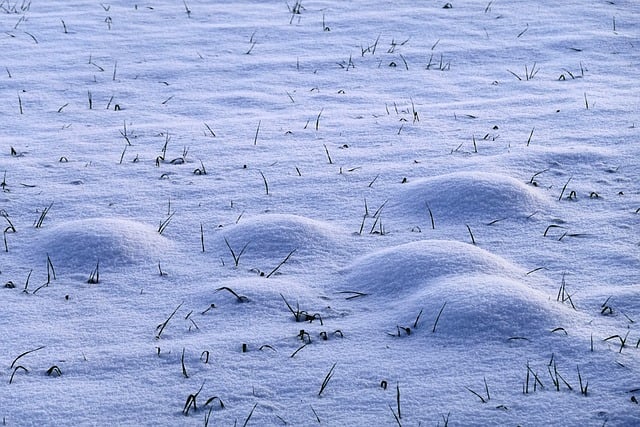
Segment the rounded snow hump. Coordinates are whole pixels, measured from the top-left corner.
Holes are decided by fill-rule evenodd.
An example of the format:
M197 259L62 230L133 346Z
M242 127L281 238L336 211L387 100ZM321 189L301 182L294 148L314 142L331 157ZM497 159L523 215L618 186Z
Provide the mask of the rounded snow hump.
M172 249L172 242L159 234L156 228L146 224L132 220L116 218L93 218L64 222L42 229L37 250L38 255L42 257L50 256L57 270L75 273L87 273L99 263L101 268L118 268L148 263L155 263Z
M456 337L467 337L480 334L502 338L539 336L559 325L569 323L573 312L551 300L549 296L527 283L524 270L497 255L467 243L442 240L424 240L405 244L373 252L358 259L345 269L341 287L348 285L351 290L364 293L367 297L384 301L386 309L376 314L387 325L398 321L398 313L402 313L408 325L418 313L424 311L424 319L432 319L442 310L438 328L441 333Z
M523 275L523 271L503 258L470 244L446 240L422 240L379 250L359 258L345 270L348 283L356 283L360 285L357 290L373 295L378 295L391 299L412 294L425 283L430 282L443 276L485 273L508 277L517 277Z
M417 180L406 184L389 203L388 211L392 216L400 218L424 218L430 208L436 222L451 221L467 221L472 220L489 221L497 219L526 217L541 207L545 202L535 187L529 186L507 175L482 172L456 172Z
M332 262L335 254L340 251L339 236L347 234L332 225L325 222L301 216L288 214L265 214L247 218L242 218L237 224L221 229L216 245L220 253L231 256L231 248L237 257L242 251L242 259L253 260L265 260L277 263L293 251L290 262L295 264L304 259L312 259L314 263L322 264Z

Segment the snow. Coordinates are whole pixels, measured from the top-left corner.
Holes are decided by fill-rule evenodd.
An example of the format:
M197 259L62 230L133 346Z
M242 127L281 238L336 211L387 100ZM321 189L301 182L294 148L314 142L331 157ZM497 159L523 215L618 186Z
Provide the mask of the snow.
M638 148L640 5L632 1L559 2L470 1L241 1L57 2L0 2L0 71L0 209L3 238L0 248L0 371L0 415L3 425L619 425L640 425L639 337L640 202Z

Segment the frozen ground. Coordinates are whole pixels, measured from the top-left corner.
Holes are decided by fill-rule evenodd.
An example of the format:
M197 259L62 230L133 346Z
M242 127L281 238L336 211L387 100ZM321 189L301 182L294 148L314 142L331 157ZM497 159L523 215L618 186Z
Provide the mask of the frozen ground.
M633 1L376 1L182 1L110 2L0 1L0 170L1 186L0 301L0 415L3 425L432 425L640 425L640 282L640 170L639 153L640 3Z

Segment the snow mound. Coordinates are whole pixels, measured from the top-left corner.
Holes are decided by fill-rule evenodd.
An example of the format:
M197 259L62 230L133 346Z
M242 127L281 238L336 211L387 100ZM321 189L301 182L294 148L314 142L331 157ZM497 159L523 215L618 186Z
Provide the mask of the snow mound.
M494 275L481 274L472 276L460 275L446 277L426 287L405 301L405 307L410 308L416 313L424 309L423 317L428 324L424 327L431 329L439 311L443 310L437 324L437 332L451 337L470 338L481 335L507 339L529 339L548 334L556 327L568 327L574 314L542 293L529 287L521 281Z
M242 219L239 223L221 230L217 243L218 251L230 255L229 249L224 241L225 237L235 253L239 254L243 247L247 245L242 259L258 259L281 260L291 252L295 250L295 254L291 258L292 264L303 258L312 258L314 262L323 263L323 258L329 261L340 247L337 236L346 234L332 225L320 221L301 216L286 214L265 214L250 218Z
M522 273L519 268L500 257L470 244L455 241L439 240L423 240L380 250L360 258L345 269L346 281L353 290L390 299L413 294L427 283L443 276L459 276L482 273L513 277Z
M57 270L76 272L85 272L94 269L98 260L101 268L118 267L124 267L149 262L156 262L171 249L172 245L170 241L159 234L155 228L146 224L126 219L106 218L94 218L64 222L43 230L38 242L36 252L41 257L49 255Z
M477 220L488 221L507 218L527 216L539 209L543 201L535 189L507 175L481 172L457 172L418 180L408 184L390 201L389 211L393 216L401 218L429 218L427 205L431 210L436 224L443 221L464 221Z
M386 325L412 326L419 312L423 310L421 327L431 330L438 313L445 306L437 325L438 332L454 339L462 338L466 339L481 335L493 338L514 339L538 337L560 326L565 327L570 323L573 313L554 301L547 295L526 283L524 271L506 260L487 251L472 245L454 241L428 240L410 243L377 251L357 260L346 269L342 286L348 286L349 290L368 294L367 299L373 298L384 302L384 309L377 312L376 317Z

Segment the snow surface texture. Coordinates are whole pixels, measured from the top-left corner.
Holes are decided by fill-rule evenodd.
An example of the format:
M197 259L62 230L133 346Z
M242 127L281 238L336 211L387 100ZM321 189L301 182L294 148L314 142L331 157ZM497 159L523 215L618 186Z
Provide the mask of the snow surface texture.
M3 425L356 425L483 425L640 425L640 284L640 222L639 153L640 5L637 1L469 1L236 1L64 2L35 0L31 2L0 2L0 97L0 211L3 234L0 257L0 370L0 415Z

